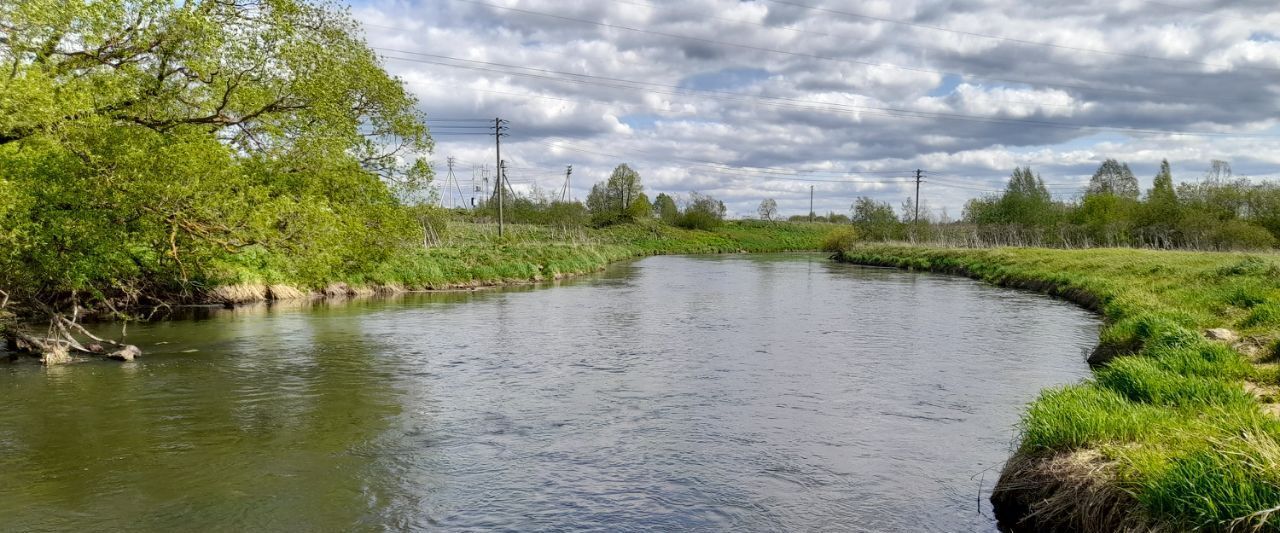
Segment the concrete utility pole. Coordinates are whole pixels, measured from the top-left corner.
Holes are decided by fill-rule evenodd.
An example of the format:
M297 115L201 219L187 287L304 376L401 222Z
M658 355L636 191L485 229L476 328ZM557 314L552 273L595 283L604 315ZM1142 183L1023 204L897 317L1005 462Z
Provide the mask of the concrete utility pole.
M809 221L813 223L815 214L814 211L814 187L815 186L811 185L810 189L810 206Z

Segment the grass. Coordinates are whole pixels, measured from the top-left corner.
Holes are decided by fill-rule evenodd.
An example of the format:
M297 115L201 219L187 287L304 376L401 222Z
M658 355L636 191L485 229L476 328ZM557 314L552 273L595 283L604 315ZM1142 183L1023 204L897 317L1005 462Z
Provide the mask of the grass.
M1280 356L1280 255L1151 251L1122 249L1068 250L1026 249L944 249L888 245L863 245L838 254L846 262L964 274L1000 285L1034 289L1071 299L1102 313L1105 323L1099 346L1116 357L1096 368L1093 378L1083 383L1044 391L1023 416L1017 464L1024 465L1029 457L1046 465L1083 452L1098 454L1108 483L1128 494L1137 507L1126 511L1151 528L1280 531L1280 420L1261 402L1274 400L1246 392L1245 381L1257 385L1251 389L1273 390L1280 385L1280 373L1273 365L1257 364ZM1041 495L1032 504L1044 507L1070 505L1082 514L1096 510L1079 502L1079 492L1063 496ZM1201 332L1210 328L1231 328L1244 339L1233 345L1206 339ZM1060 479L1040 486L1077 486ZM1079 516L1064 523L1088 523Z
M614 261L649 255L817 250L823 237L833 226L826 224L732 221L712 231L687 230L653 222L613 226L600 229L518 225L507 225L500 238L495 224L452 223L439 245L398 253L374 266L336 279L311 276L290 265L287 258L258 253L240 254L219 268L221 273L206 292L211 300L235 303L259 300L266 296L324 292L324 288L340 282L355 290L392 287L398 289L421 290L490 285L543 280L597 271Z

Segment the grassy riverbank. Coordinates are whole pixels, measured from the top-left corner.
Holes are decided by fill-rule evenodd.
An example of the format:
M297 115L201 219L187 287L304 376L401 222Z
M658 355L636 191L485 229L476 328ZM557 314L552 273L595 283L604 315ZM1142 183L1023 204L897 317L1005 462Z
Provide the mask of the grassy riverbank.
M294 298L316 293L355 293L383 291L447 289L537 281L597 271L614 261L641 256L667 254L796 251L819 249L821 239L833 226L824 224L734 221L712 230L688 230L650 221L602 228L561 228L531 225L509 225L501 238L494 224L453 223L439 244L399 253L373 267L334 279L322 273L310 273L284 256L250 252L232 256L217 268L218 274L205 284L203 300L231 303Z
M1083 383L1045 391L1023 417L1020 446L1004 473L993 497L1005 518L1030 518L1024 526L1095 530L1138 529L1280 530L1280 418L1276 417L1280 386L1275 360L1280 356L1280 255L1265 254L1169 252L1122 249L1060 250L1013 248L981 249L946 249L879 245L855 247L837 256L844 262L961 274L1001 285L1031 289L1062 296L1104 314L1106 324L1096 356L1110 360L1096 367L1094 378ZM1239 339L1211 340L1204 334L1210 328L1230 328Z

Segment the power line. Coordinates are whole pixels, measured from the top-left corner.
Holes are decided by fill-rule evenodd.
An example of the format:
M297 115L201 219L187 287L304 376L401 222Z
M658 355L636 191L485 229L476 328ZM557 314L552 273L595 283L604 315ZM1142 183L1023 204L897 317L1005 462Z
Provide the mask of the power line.
M709 90L684 88L672 85L604 77L452 57L426 53L376 47L375 49L405 54L445 58L449 60L578 77L587 79L571 79L535 74L409 58L383 56L387 59L443 66L453 68L488 72L568 83L599 86L631 90L641 90L675 96L702 95L712 98L731 98L735 101L758 101L769 105L815 111L827 111L834 109L899 118L916 118L1011 124L1022 124L1061 129L1101 131L1121 133L1190 136L1278 138L1276 135L1196 131L1180 131L1065 123L1030 119L979 116L954 113L929 112L908 109L828 102L819 102L781 97L773 97ZM626 85L621 83L675 89L667 92ZM614 83L599 82L595 79L618 82Z
M797 177L796 175L780 175L747 167L737 167L717 163L687 162L679 159L665 156L657 156L662 160L672 160L696 167L707 167L709 172L736 177L750 176L761 177L768 181L787 181L833 183L862 185L903 184L912 182L911 178L894 178L890 177L871 179L825 179ZM555 142L538 141L534 138L530 141L553 147L619 159L629 158L622 155L576 147ZM654 157L650 154L644 154Z
M1023 100L1004 98L987 98L991 101L1046 107L1053 107L1074 109L1076 104L1062 104L1032 100ZM955 51L940 47L923 45L918 43L911 46L922 50L932 50L951 54ZM574 59L580 59L576 56L542 49L540 52L552 55ZM854 40L869 43L876 43L877 41L870 39L864 39L842 36L842 40ZM407 53L434 57L449 58L449 56L442 56L417 52L403 51L399 53ZM391 26L384 26L364 23L363 25L404 31L404 29ZM476 91L493 92L501 94L519 94L479 89L471 89ZM1075 65L1045 61L1045 63L1070 67ZM572 102L575 100L547 97L542 98ZM388 48L372 47L381 50L396 51ZM1214 99L1218 101L1237 101L1233 99ZM1208 100L1208 98L1188 97L1192 99L1201 99ZM775 28L764 24L759 24L766 27ZM752 23L749 21L741 21L745 23ZM638 3L635 5L647 5Z
M706 18L734 23L758 26L765 28L831 37L834 35L828 33L787 26L776 26L748 20L714 16L707 16ZM624 0L609 0L615 3L647 7L654 9L660 9L666 7L648 3Z
M870 20L922 29L945 32L954 34L1033 46L1037 46L1071 51L1137 59L1201 65L1210 67L1235 69L1240 68L1267 71L1280 72L1280 68L1249 65L1237 65L1205 62L1197 60L1174 58L1119 52L1028 40L943 27L903 20L869 15L821 7L785 0L763 0L772 3L786 5L826 13Z
M453 0L507 11L551 18L579 23L671 38L738 48L790 56L861 65L897 69L907 71L987 80L1008 83L1057 87L1082 91L1091 91L1138 95L1146 97L1163 96L1200 100L1221 100L1217 99L1157 92L1093 87L1081 85L975 75L879 62L833 57L771 48L670 33L577 18L537 11L497 5L478 0Z
M818 173L839 174L901 174L909 172L896 170L874 171L812 171L780 169L775 167L741 167L710 161L675 157L668 154L657 154L636 150L625 150L633 153L646 156L678 161L700 166L711 166L720 169L743 171L750 173L767 174L778 174L786 176L794 176L798 174L814 174ZM552 142L529 139L530 141L550 146L610 157L625 158L617 154L595 151L579 148L566 144L561 141Z

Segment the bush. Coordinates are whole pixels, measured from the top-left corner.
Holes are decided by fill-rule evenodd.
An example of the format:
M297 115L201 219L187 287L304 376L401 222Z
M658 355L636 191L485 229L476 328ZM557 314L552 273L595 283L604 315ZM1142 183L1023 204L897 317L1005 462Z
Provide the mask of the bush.
M850 249L856 244L859 239L859 235L856 229L846 226L833 229L824 236L821 246L822 250L828 252L842 252Z
M697 192L691 192L687 205L676 221L675 225L688 229L711 230L722 225L726 210L724 203L708 195L701 194Z
M1276 238L1264 228L1247 222L1236 220L1230 220L1223 223L1213 234L1214 243L1219 249L1236 250L1273 248L1276 244Z

